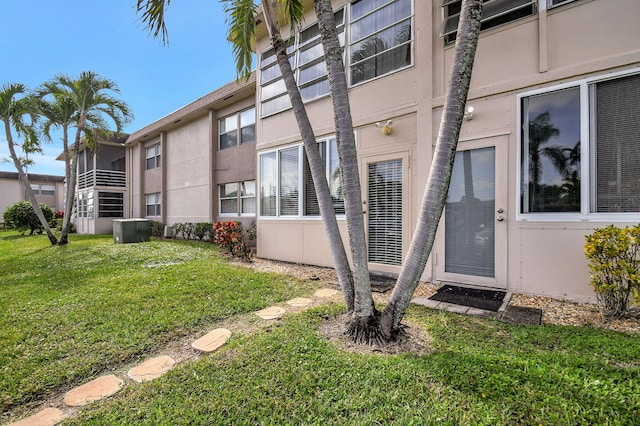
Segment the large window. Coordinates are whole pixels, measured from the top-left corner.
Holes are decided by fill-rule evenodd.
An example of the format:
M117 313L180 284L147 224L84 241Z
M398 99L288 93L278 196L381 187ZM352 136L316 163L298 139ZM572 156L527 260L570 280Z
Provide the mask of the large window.
M344 8L335 12L335 17L340 43L348 48L344 58L350 80L350 84L354 85L408 66L412 64L412 0L357 0L351 2ZM310 101L329 94L326 65L317 23L303 30L292 39L288 48L289 60L296 77L303 101ZM272 48L260 55L260 88L261 116L264 117L292 107ZM345 21L349 22L349 31L345 31Z
M256 117L255 108L251 108L219 120L219 148L220 150L237 146L241 144L255 142L256 139L255 130Z
M161 216L161 193L151 193L146 195L146 217L156 217Z
M53 185L39 184L31 184L31 186L32 190L35 195L44 195L51 196L55 195L55 186Z
M235 215L255 215L256 210L255 201L255 180L248 181L227 183L219 185L219 201L220 215L226 216Z
M148 170L156 168L161 166L161 144L156 144L146 148L146 169Z
M94 218L94 194L93 190L88 192L79 192L77 195L77 216L80 218Z
M640 74L624 74L605 79L592 79L561 87L555 90L521 96L521 111L522 129L520 149L521 166L520 185L521 200L520 211L522 218L532 219L557 218L559 213L566 218L600 218L605 214L623 219L633 213L640 214L640 145L637 138L640 133L640 114L638 107L640 96Z
M319 216L320 214L316 192L306 156L302 145L297 145L260 155L260 215L264 217L273 216ZM336 143L335 137L317 141L323 159L334 208L337 214L344 214L344 201L342 192Z
M536 13L538 0L483 0L483 6L481 24L481 30L492 28ZM442 0L443 15L444 17L442 31L445 43L451 43L455 41L460 13L462 0Z
M98 217L103 217L120 218L124 217L124 200L123 193L115 192L98 192L98 207L99 205Z

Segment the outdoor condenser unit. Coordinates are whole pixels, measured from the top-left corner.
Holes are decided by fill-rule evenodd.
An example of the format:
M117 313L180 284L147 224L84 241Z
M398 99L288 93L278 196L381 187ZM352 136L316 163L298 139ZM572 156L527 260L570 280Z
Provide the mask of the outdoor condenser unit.
M118 219L113 221L113 235L115 243L133 243L150 241L150 221L146 219Z

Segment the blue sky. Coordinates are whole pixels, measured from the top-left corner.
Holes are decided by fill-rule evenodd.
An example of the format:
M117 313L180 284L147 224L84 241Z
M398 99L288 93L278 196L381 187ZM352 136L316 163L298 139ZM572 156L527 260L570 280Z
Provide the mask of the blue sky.
M226 25L221 3L217 0L173 0L166 13L165 19L169 33L169 45L164 47L159 40L153 39L139 22L135 10L136 0L32 0L26 1L0 0L0 12L4 18L0 28L0 85L8 83L22 83L33 89L59 72L76 78L82 70L90 70L116 82L121 91L119 97L130 105L135 115L134 121L123 130L130 133L145 126L229 82L236 78L231 48L226 38ZM64 175L64 163L55 159L62 151L59 135L54 141L43 145L45 155L34 157L36 164L28 169L32 173ZM6 139L2 128L0 134L0 159L9 157ZM0 161L0 171L15 171L14 164Z

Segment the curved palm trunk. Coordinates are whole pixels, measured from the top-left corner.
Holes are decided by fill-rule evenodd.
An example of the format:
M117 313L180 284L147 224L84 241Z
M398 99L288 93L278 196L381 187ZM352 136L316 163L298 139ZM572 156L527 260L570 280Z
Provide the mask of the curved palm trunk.
M453 165L469 87L480 28L481 8L481 0L463 0L457 35L454 57L444 107L443 113L432 164L427 182L416 229L406 258L389 302L381 317L382 334L385 339L392 340L399 335L400 325L424 269L436 235L437 226L444 208L449 187Z
M33 208L52 245L55 245L59 242L53 234L49 225L36 199L28 179L23 169L19 159L15 151L12 136L10 130L10 123L8 119L5 119L4 122L7 141L10 154L18 173L19 179L26 193L27 197Z
M355 307L347 332L357 341L371 341L372 336L378 336L377 314L373 302L369 276L367 247L364 226L363 207L357 154L344 65L333 12L330 0L313 0L324 51L333 106L341 173L350 246L354 268L354 285Z
M302 138L317 196L319 207L323 220L340 285L345 298L348 311L352 312L354 308L354 293L353 278L340 233L325 172L324 164L317 145L316 139L291 68L286 50L286 46L275 23L274 15L269 0L263 0L262 2L266 23L279 65L291 102L294 114L298 123Z
M78 122L73 149L73 154L70 160L70 165L66 171L67 179L66 197L63 218L62 229L59 244L61 245L68 244L69 225L75 200L77 177L77 165L79 152L80 138L81 133L83 130L86 119L83 114Z

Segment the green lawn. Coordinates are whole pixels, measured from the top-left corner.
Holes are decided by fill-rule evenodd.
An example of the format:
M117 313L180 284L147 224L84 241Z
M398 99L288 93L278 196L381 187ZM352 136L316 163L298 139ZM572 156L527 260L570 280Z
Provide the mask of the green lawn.
M633 335L583 327L521 326L412 306L406 319L426 332L431 349L428 355L361 355L344 352L327 341L317 328L325 319L343 313L344 306L332 305L289 316L252 334L235 334L221 351L178 365L161 379L139 385L127 380L124 390L105 400L86 407L66 424L132 425L221 424L357 424L614 425L636 425L640 416L640 339ZM211 245L155 241L147 244L113 245L109 238L75 237L69 248L47 248L46 239L32 238L3 239L0 233L1 324L2 393L6 408L69 384L79 384L99 371L114 371L118 365L186 331L265 306L275 301L312 293L311 285L264 274L256 274L226 265ZM46 383L37 389L22 390L31 374ZM67 279L60 266L72 263L72 278ZM72 377L60 373L76 371Z

